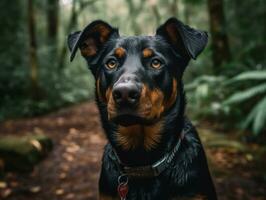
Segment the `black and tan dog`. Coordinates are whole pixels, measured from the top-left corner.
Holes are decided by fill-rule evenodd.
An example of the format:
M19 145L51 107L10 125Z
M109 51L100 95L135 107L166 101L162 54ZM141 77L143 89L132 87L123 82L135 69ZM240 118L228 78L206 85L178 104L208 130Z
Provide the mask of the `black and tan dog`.
M117 29L100 20L90 23L83 31L70 34L68 40L72 61L78 49L86 60L96 80L96 98L104 130L109 141L105 148L99 185L100 199L133 199L158 200L188 198L200 195L209 200L216 200L216 192L208 168L204 151L197 133L188 119L184 117L185 103L185 98L182 81L182 75L191 58L195 59L204 48L207 42L207 33L193 29L174 18L171 18L157 29L155 36L140 36L120 37Z

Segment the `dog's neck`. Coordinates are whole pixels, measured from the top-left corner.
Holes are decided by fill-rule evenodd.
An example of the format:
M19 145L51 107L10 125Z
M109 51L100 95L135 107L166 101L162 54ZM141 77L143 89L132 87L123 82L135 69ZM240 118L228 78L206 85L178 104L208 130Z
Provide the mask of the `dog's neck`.
M108 140L117 153L121 161L127 165L137 166L148 165L152 164L164 156L165 153L170 151L174 147L178 140L183 128L184 124L185 97L182 88L174 103L170 109L166 111L160 121L155 124L149 126L139 125L135 125L134 127L130 127L130 130L126 128L118 130L118 127L114 124L110 123L103 115L104 114L102 108L100 106L99 108L101 112L101 116L103 123L103 127L107 135ZM126 137L124 141L118 141L123 137L119 136L121 131L125 131L133 137ZM154 137L152 138L145 138L152 141L146 143L143 134L147 134L146 137ZM130 148L125 148L121 142L125 143L124 145L129 145ZM137 143L140 141L143 143Z

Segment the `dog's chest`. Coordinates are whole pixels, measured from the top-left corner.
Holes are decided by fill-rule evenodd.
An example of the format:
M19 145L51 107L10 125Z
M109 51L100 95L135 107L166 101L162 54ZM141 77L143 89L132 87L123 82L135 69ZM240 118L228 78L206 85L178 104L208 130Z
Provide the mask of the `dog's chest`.
M172 197L181 195L190 195L198 192L192 191L190 187L192 182L196 182L197 176L197 170L191 170L191 166L186 163L179 161L175 161L171 166L158 177L146 178L139 179L133 178L129 178L128 187L129 190L127 195L127 199L132 199L144 200L151 199L155 200L168 199L172 199ZM108 145L105 152L105 158L103 164L104 171L109 172L106 178L106 187L110 187L110 191L112 191L112 195L117 195L118 178L121 174L119 170L117 165L107 156L110 151ZM186 192L183 191L190 191Z

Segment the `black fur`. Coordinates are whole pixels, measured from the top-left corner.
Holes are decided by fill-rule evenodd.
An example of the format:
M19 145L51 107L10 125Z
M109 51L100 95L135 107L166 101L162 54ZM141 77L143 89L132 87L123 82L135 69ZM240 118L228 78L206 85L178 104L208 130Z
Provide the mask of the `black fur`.
M84 56L96 80L100 79L99 89L101 94L105 94L106 90L114 85L121 76L126 73L130 73L136 75L142 84L146 84L151 90L156 88L163 92L165 99L169 99L173 90L172 83L174 79L177 80L177 95L174 103L166 110L162 113L161 118L165 122L160 133L161 137L160 141L155 148L148 150L140 146L133 149L125 150L118 143L116 137L118 124L108 120L108 113L107 104L100 97L96 91L96 100L100 113L102 124L109 142L105 148L99 185L100 193L103 195L117 198L117 180L120 174L119 170L110 156L113 147L122 161L128 165L133 166L137 166L150 165L163 157L166 152L170 151L177 142L181 133L184 128L188 129L187 133L182 141L180 148L169 168L157 177L151 178L129 179L129 191L127 199L149 199L153 200L170 199L176 198L181 196L190 197L199 194L206 196L210 200L216 200L216 195L214 187L209 171L204 151L196 130L190 122L184 115L186 101L183 89L182 76L185 69L188 63L191 58L195 59L199 53L203 50L207 42L207 33L193 29L183 24L175 18L171 18L164 24L158 28L155 36L140 36L120 37L117 29L113 28L105 22L98 20L91 23L81 32L77 32L69 36L68 43L72 54L70 59L73 59L78 48L82 48L84 40L90 38L94 41L96 51L95 55ZM117 68L111 70L106 68L105 64L109 58L113 58L113 50L118 47L123 47L126 51L126 56L122 58L115 58L118 64ZM101 30L97 31L97 24L105 28L108 34L108 38L104 43L100 43ZM156 54L151 58L142 58L141 53L144 48L148 48L153 50ZM149 67L154 57L159 58L163 66L159 69L153 69Z

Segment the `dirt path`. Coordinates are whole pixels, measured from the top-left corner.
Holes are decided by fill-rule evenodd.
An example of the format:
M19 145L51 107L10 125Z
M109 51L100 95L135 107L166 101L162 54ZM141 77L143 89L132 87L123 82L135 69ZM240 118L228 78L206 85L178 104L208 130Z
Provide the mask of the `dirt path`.
M100 125L98 113L94 103L90 102L68 108L46 116L36 118L10 121L0 124L0 135L24 135L30 133L45 133L53 139L54 143L54 149L44 161L38 165L31 174L21 174L9 173L0 183L0 199L17 200L82 200L97 199L97 182L99 174L101 158L104 145L106 141ZM213 172L218 193L221 200L231 199L248 200L262 200L266 194L266 190L263 186L266 181L262 176L265 169L265 161L257 165L258 158L254 157L253 151L253 147L247 151L240 150L230 147L223 148L220 144L216 144L208 145L209 141L216 141L215 137L204 128L200 128L202 134L202 139L206 145L206 149L211 167Z

